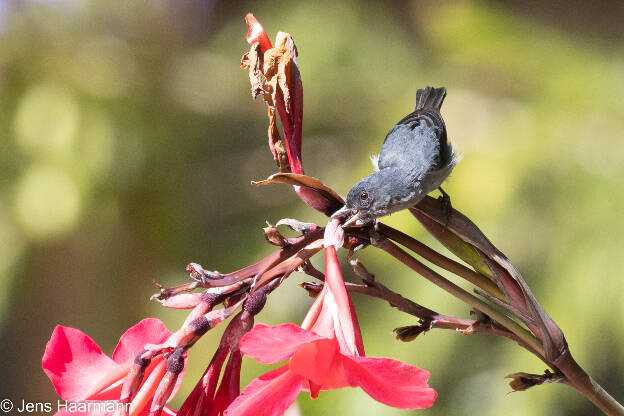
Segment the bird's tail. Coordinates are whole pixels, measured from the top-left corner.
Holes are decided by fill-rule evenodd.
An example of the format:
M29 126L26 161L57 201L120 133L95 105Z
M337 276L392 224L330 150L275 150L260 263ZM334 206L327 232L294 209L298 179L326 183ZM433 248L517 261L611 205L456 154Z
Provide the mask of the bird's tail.
M429 86L425 87L427 88L417 90L416 99L415 110L430 109L434 110L439 111L444 100L446 96L446 91L445 87L436 88Z

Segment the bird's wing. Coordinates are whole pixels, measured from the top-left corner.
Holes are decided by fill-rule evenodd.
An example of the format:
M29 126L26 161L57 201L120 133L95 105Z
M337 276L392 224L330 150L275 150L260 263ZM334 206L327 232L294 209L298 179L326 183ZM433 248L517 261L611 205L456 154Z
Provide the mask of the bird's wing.
M378 165L380 169L391 167L396 167L413 172L417 177L433 169L439 168L446 164L451 152L447 140L446 129L440 113L434 110L419 110L410 114L397 123L390 131L386 137L378 161Z

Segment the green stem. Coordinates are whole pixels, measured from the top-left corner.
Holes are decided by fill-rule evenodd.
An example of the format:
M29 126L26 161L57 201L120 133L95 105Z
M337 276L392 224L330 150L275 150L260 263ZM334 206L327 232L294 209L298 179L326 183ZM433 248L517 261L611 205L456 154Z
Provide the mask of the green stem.
M605 390L588 375L572 357L569 350L568 350L554 362L558 369L565 375L569 385L574 388L598 407L603 412L609 416L624 416L624 407L619 403Z

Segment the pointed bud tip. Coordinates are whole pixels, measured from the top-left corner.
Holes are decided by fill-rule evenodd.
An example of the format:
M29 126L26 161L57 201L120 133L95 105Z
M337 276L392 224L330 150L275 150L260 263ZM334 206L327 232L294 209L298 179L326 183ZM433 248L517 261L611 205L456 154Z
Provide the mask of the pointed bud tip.
M271 43L263 27L262 26L252 13L248 13L245 17L245 19L248 29L246 38L247 42L251 45L255 43L255 42L259 42L262 50L264 52L272 47Z

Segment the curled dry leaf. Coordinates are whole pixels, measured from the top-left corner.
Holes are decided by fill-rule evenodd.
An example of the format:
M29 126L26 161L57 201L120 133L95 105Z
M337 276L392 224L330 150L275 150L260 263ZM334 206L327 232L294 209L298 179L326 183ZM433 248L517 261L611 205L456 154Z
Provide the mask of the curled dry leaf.
M242 58L241 67L249 69L253 96L263 93L264 100L268 106L269 125L268 130L269 146L281 174L290 172L303 175L302 156L303 88L297 61L298 52L291 34L278 32L274 48L271 44L265 31L253 15L249 14L245 17L248 27L247 40L252 49ZM337 204L335 198L329 197L313 187L294 185L295 192L307 205L329 216L342 206ZM277 126L276 113L282 122L283 142Z
M277 126L276 117L274 108L269 107L268 110L269 123L268 130L269 146L280 172L291 172L287 150L280 136Z
M556 382L562 382L566 378L562 375L556 374L546 370L544 374L540 375L521 372L510 374L505 377L512 379L509 383L510 387L515 391L523 391L538 385Z
M270 224L267 220L267 227L264 227L263 229L265 237L269 243L276 246L283 247L287 245L288 243L287 239L283 236L281 234L274 225Z
M248 34L247 39L251 46L250 51L243 56L241 62L241 68L248 69L251 86L251 92L254 99L262 93L265 102L268 106L269 127L268 132L270 148L281 172L290 172L303 173L301 161L301 138L303 107L303 89L301 79L296 60L297 52L294 42L290 34L283 32L278 33L274 47L272 48L265 31L253 15L248 15L246 19L248 27ZM276 123L276 109L282 122L285 144L281 139Z
M292 38L289 34L280 31L277 36L275 46L265 52L263 71L266 78L265 101L269 106L275 107L281 96L285 105L286 112L291 113L291 97L289 84L291 68L290 67L292 57L290 53L294 45Z
M396 328L392 331L396 334L396 339L404 342L408 342L412 341L417 338L420 334L424 333L430 330L432 326L430 322L423 322L422 324L416 325L405 326Z
M283 32L278 32L274 47L265 51L263 71L266 79L264 99L269 106L276 108L282 122L291 171L296 173L303 174L301 155L303 104L303 90L301 78L296 59L297 51L293 38L290 34Z
M263 94L265 100L269 104L268 111L269 124L268 129L269 146L280 172L290 172L289 160L286 148L281 138L277 127L275 109L271 96L265 89L265 84L266 78L264 72L264 54L261 46L259 42L251 44L249 52L242 56L240 67L249 70L249 76L251 87L251 95L254 100L259 94Z
M249 74L252 98L255 99L260 94L265 92L264 87L265 78L263 72L263 59L264 55L260 45L257 41L256 43L251 44L250 51L243 55L240 64L241 68L249 70Z
M306 175L291 173L277 173L262 181L252 181L252 184L258 186L274 183L281 183L304 187L314 190L317 195L323 199L324 206L320 210L329 216L344 205L344 198L322 183L319 179Z

